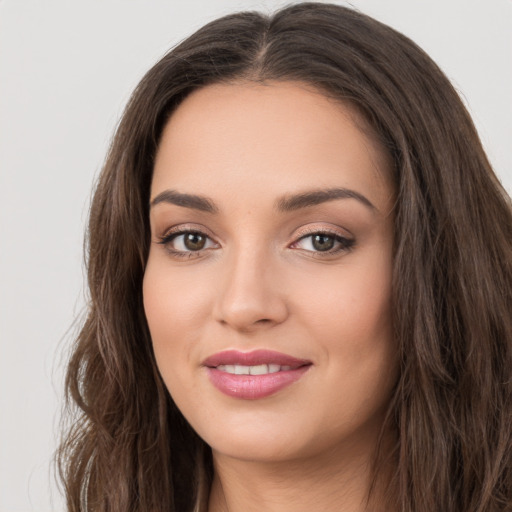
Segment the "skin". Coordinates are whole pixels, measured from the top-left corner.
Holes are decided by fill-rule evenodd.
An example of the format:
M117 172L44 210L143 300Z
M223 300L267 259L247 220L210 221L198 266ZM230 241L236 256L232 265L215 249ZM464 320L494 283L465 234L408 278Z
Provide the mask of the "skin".
M150 208L152 242L144 280L144 304L158 367L175 402L195 430L212 448L215 469L209 511L364 511L375 447L397 374L391 317L391 283L394 192L389 180L389 157L371 136L354 109L334 102L302 83L272 82L264 84L240 83L207 86L187 96L166 125L156 157L150 200L169 190L208 197L218 211L208 212L162 200ZM231 348L243 352L266 348L311 361L311 367L297 382L268 397L254 401L226 396L211 384L202 362L211 355ZM339 198L291 211L276 211L276 201L307 190L346 188L366 198ZM207 237L202 250L192 250L181 235L163 244L162 239L177 230L202 232ZM310 233L327 232L335 252L318 251Z

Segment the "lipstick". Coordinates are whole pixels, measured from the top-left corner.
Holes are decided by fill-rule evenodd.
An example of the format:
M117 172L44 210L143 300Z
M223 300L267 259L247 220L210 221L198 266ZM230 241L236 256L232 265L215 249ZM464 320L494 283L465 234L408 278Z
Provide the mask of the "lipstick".
M278 352L266 350L257 350L250 352L242 352L234 350L228 350L213 355L207 358L203 363L212 384L221 392L231 397L248 400L260 399L274 394L300 379L312 365L311 361L300 359Z

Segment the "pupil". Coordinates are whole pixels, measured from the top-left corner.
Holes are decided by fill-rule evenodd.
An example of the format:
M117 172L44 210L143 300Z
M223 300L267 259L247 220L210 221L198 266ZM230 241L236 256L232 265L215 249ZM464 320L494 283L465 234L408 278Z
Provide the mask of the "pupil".
M334 245L334 239L332 236L326 235L315 235L313 239L313 245L316 250L322 251L326 251L332 249Z
M205 244L205 237L200 234L196 233L188 233L185 237L184 243L188 250L199 250L203 248Z

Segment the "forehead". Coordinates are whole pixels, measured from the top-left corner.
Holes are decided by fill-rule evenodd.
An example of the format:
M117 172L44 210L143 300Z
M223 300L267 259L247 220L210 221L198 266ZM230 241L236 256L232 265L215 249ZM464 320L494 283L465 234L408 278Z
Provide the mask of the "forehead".
M245 191L251 194L267 195L298 192L302 189L338 186L349 187L371 195L374 203L386 204L392 194L389 177L390 160L384 149L361 128L365 123L353 107L336 102L304 84L289 82L270 82L266 84L252 83L220 84L207 86L190 94L173 113L165 127L156 157L152 187L152 197L167 188L204 193L236 191L241 194Z

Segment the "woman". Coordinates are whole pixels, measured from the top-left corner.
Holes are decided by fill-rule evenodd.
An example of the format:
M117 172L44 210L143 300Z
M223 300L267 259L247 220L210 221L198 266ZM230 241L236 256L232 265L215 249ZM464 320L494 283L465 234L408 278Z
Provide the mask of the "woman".
M444 75L418 47L396 31L352 10L328 4L303 3L283 9L270 17L244 12L213 21L179 45L152 68L138 86L123 116L94 196L89 227L90 310L68 369L67 391L82 413L61 449L60 460L70 510L118 511L205 510L489 511L510 510L512 499L512 402L511 261L512 219L509 199L490 168L470 118Z

